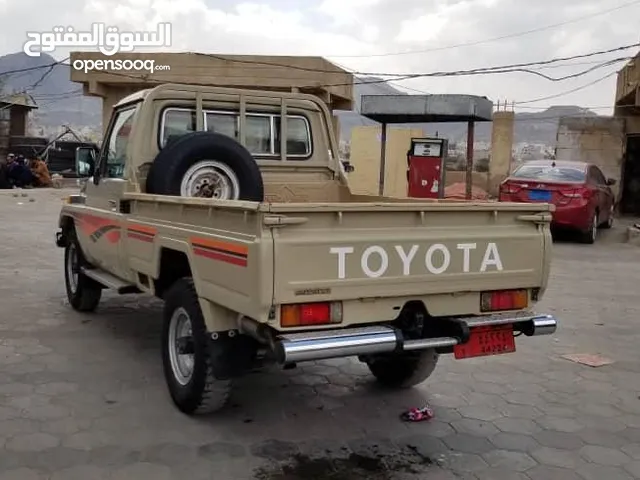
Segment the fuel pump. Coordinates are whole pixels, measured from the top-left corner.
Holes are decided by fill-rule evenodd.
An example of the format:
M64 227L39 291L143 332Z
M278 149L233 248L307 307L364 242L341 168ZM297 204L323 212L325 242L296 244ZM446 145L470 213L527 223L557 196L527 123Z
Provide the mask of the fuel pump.
M410 150L407 155L408 169L407 173L408 187L408 196L418 198L442 198L444 194L445 170L445 161L448 145L446 139L440 138L412 138Z

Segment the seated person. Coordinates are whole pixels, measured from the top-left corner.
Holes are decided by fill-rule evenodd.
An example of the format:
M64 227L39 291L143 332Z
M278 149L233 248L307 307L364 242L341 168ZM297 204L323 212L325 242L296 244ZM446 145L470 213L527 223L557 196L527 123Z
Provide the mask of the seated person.
M7 168L8 166L8 178L13 187L14 186L20 188L31 187L34 179L30 169L24 163L20 163L15 157L8 158Z
M30 161L30 169L33 175L34 179L34 187L52 187L52 180L48 168L46 164L41 158L35 158Z

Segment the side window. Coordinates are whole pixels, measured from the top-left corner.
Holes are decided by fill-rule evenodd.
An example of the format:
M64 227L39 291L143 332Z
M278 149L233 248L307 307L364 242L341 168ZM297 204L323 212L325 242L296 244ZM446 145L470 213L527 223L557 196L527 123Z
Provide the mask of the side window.
M196 131L196 118L195 111L191 110L187 110L167 109L164 113L164 119L161 143L162 146L166 145L170 138L175 136L179 136Z
M309 126L305 118L297 117L287 117L287 155L303 157L308 157L311 153L311 142ZM275 153L280 155L281 120L279 116L275 118Z
M122 178L124 174L124 169L126 161L126 152L128 145L133 122L133 118L136 108L130 108L116 113L115 120L112 128L107 139L105 139L106 149L103 155L102 162L104 162L103 173L105 177L114 178Z
M246 140L246 147L249 152L256 155L268 155L272 154L271 142L272 140L271 123L271 119L267 116L247 115L246 120L246 132L245 136Z
M604 175L600 169L594 166L594 170L596 181L599 185L605 186L606 184L606 179Z
M237 140L239 136L238 127L238 118L235 114L230 114L206 112L205 116L206 130L213 133L219 133Z
M272 154L271 143L272 134L270 117L247 114L246 119L246 147L253 155L268 155ZM206 127L207 131L223 134L239 141L239 119L238 115L229 113L206 112L205 116L206 120Z

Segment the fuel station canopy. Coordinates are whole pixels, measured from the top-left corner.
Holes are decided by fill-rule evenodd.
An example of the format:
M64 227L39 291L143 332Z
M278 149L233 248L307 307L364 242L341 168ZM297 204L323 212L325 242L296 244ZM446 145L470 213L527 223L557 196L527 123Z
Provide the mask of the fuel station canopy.
M457 94L407 95L395 94L397 95L363 95L361 99L360 114L382 124L381 145L381 160L379 182L379 195L383 195L384 188L387 124L430 123L442 123L467 122L468 126L467 147L467 171L466 180L467 198L471 198L473 159L474 128L475 122L487 122L492 121L493 109L493 102L486 97Z

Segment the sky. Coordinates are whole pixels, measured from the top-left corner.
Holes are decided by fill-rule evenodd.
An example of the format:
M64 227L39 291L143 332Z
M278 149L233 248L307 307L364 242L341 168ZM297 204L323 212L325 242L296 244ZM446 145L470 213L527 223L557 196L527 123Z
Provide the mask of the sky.
M274 0L258 0L251 2L223 0L0 0L4 23L0 35L0 55L22 51L27 31L49 32L55 26L71 26L76 30L89 30L91 22L103 22L108 26L117 26L121 31L142 30L154 31L158 22L172 22L172 46L166 50L225 54L320 55L349 70L370 73L419 73L461 70L539 61L609 49L640 42L640 0ZM601 81L603 76L623 68L623 61L576 78L554 82L526 73L438 78L420 78L390 83L413 93L460 93L486 96L494 101L516 102L517 111L533 111L553 105L576 105L591 107L601 114L610 113L615 93L615 73ZM636 55L638 47L621 52L547 66L539 72L558 77L580 72L607 60ZM61 48L51 54L59 60L69 53ZM536 101L541 98L558 95L552 99ZM543 30L522 35L535 28Z

